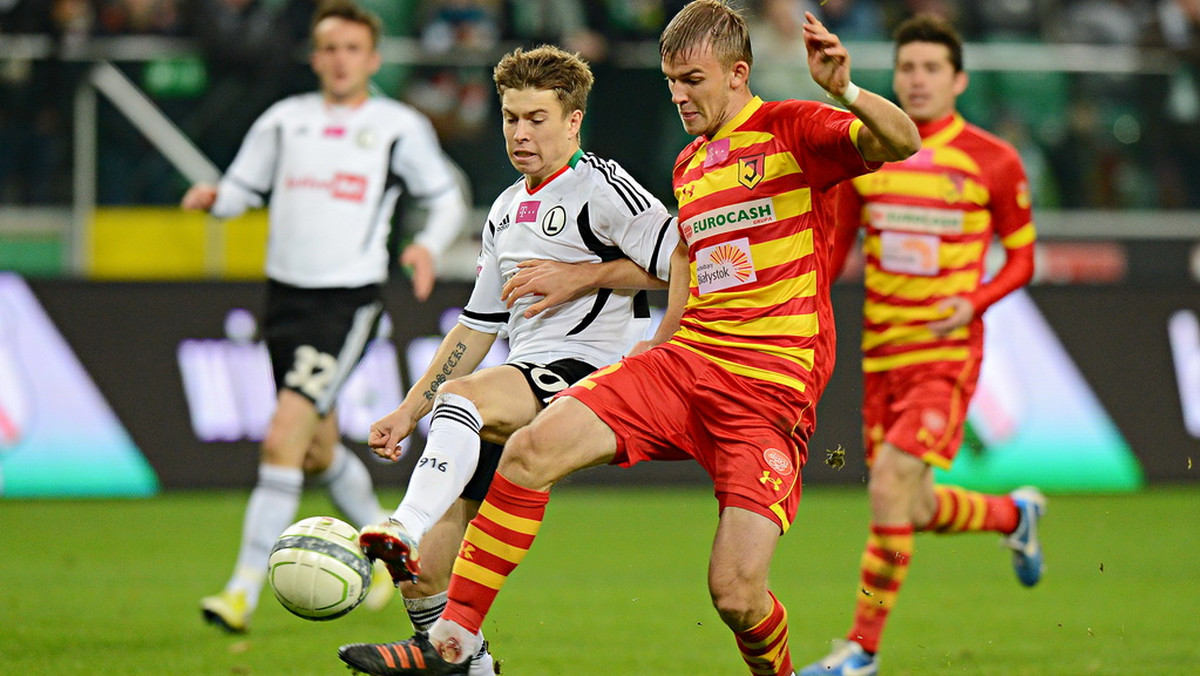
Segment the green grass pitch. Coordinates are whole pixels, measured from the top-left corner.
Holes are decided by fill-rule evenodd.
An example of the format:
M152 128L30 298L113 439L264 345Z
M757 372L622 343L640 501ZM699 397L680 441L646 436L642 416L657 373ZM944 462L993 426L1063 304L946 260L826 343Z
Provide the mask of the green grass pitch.
M244 492L196 492L127 501L0 501L0 674L295 676L345 673L335 648L345 642L395 640L411 634L399 600L376 614L361 608L333 622L308 622L286 613L267 589L249 635L227 636L201 623L197 600L221 587L232 565L246 496ZM1200 647L1195 622L1200 583L1196 486L1178 486L1119 496L1052 496L1042 531L1049 569L1039 588L1019 587L995 535L918 536L914 564L883 642L884 675L929 674L1062 676L1200 673ZM706 488L601 488L567 485L557 489L538 541L497 602L484 629L508 676L746 675L730 636L710 607L705 584L707 554L716 520L715 502ZM781 541L772 573L772 587L789 608L791 645L798 667L824 654L828 640L847 630L867 514L864 490L816 487L806 490L796 525ZM323 494L306 494L301 516L333 513ZM399 495L387 492L383 504L394 505Z

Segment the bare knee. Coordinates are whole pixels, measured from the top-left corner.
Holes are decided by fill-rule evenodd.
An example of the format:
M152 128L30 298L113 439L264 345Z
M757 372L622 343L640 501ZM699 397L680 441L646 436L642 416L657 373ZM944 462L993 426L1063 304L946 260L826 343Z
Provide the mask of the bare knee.
M498 468L501 474L517 484L529 487L540 486L552 482L558 478L553 476L547 461L552 456L554 443L547 435L539 431L537 425L529 425L515 432L508 440Z
M438 394L451 394L463 397L474 402L474 398L477 394L477 389L470 378L462 378L450 380L441 384L437 391Z
M495 443L504 444L513 431L529 423L538 410L532 406L526 411L524 406L513 406L512 401L496 402L497 392L493 390L488 390L469 376L465 378L451 380L443 384L439 389L439 394L452 394L468 400L475 408L483 423L480 434L483 439Z
M908 489L903 477L891 467L887 466L871 467L870 478L868 484L868 496L874 511L878 511L879 506L897 503L907 495Z
M730 571L723 574L712 574L709 581L710 593L714 607L725 624L735 631L745 631L763 619L771 609L765 603L769 603L769 596L765 588L734 572Z
M916 521L919 506L923 505L922 494L926 489L931 470L922 460L893 447L886 446L871 467L868 491L873 518L878 522L893 524Z
M305 450L298 452L292 440L292 435L287 431L272 425L267 431L263 439L260 451L260 458L263 463L272 465L290 467L300 467L304 465L306 454Z

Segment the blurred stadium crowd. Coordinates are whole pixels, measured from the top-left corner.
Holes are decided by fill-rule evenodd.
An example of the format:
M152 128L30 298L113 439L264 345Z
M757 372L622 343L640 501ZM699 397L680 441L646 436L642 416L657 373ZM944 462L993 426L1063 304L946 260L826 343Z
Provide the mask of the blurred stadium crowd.
M1054 208L1200 208L1200 0L826 0L743 0L753 27L756 52L754 91L765 98L819 98L807 76L799 34L803 10L813 11L846 42L886 42L896 23L915 12L933 11L950 17L966 38L971 87L959 103L966 117L1015 143L1025 159L1039 206ZM96 44L117 37L171 37L185 49L121 60L117 63L219 168L227 167L252 120L279 97L313 88L316 82L303 59L314 0L0 0L0 204L52 205L70 202L73 95L91 62L88 55ZM433 119L449 155L466 171L478 200L497 192L513 180L503 152L490 74L496 57L512 44L557 43L586 57L596 70L597 80L584 146L621 162L651 190L665 191L672 157L685 142L657 70L656 40L660 30L686 0L360 0L383 19L387 39L416 47L399 55L384 49L385 64L376 81L382 92L413 104ZM99 204L174 204L187 185L114 108L102 105L99 112ZM974 70L970 48L974 45L1107 45L1165 56L1166 67L1125 72ZM17 36L51 37L50 54L26 56L11 48ZM871 72L856 70L855 81L890 95L890 73L878 67Z

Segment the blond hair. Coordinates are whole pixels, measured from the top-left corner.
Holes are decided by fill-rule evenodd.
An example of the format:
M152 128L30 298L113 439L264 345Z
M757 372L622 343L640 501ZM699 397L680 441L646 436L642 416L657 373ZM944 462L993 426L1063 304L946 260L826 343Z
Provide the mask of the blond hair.
M503 96L506 90L533 89L553 91L562 107L565 116L576 110L586 112L587 101L594 78L589 66L577 55L568 53L552 45L543 45L527 51L518 48L504 56L493 70L493 78L499 95Z
M740 12L722 0L694 0L673 17L660 36L660 55L663 61L670 62L706 45L710 45L714 55L722 66L727 69L740 60L752 66L753 57L749 34L745 21Z

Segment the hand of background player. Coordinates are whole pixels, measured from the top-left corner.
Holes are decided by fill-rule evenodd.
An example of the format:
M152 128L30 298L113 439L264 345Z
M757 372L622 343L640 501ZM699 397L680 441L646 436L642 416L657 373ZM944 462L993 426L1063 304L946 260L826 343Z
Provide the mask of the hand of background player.
M931 322L927 325L930 330L940 337L944 337L954 330L968 324L974 318L975 312L973 304L966 298L959 296L955 296L944 299L937 304L937 309L946 316L942 319Z
M510 310L518 299L528 296L542 296L543 298L527 309L523 315L527 320L547 309L582 296L594 287L594 280L590 274L592 267L586 264L571 264L548 260L535 259L518 263L518 271L504 284L500 296Z
M838 37L827 29L811 12L805 11L806 23L802 26L810 72L814 81L835 97L843 95L850 82L850 55Z
M367 444L379 457L395 461L399 460L403 453L400 443L411 434L415 428L417 421L402 405L371 425Z
M201 210L206 211L210 210L215 202L217 195L217 188L209 184L196 184L189 189L181 200L180 204L183 209L192 210Z
M436 278L436 273L433 255L428 248L421 244L413 243L406 247L401 255L400 260L401 265L409 268L411 281L414 295L418 301L425 301L431 294Z

